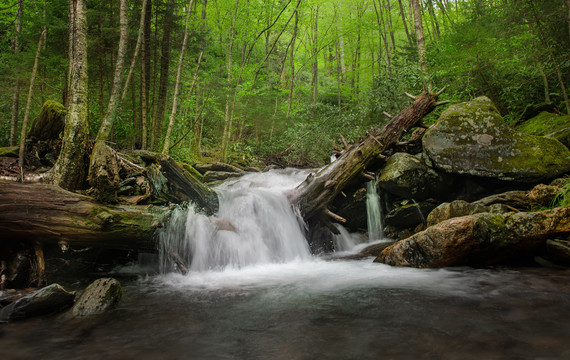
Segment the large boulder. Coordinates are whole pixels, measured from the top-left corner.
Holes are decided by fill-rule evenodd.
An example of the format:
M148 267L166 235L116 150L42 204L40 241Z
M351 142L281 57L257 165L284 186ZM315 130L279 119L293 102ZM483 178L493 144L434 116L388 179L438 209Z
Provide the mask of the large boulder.
M72 315L80 317L100 314L115 306L120 300L122 293L122 289L118 280L111 278L102 278L97 280L96 280L87 287L72 309Z
M534 136L518 133L507 125L488 97L480 97L475 100L450 106L441 116L437 123L429 128L423 138L424 150L436 167L451 173L465 174L523 182L538 182L556 177L570 171L570 151L558 141L552 138Z
M29 295L25 296L3 308L0 314L0 321L8 321L19 320L35 316L43 315L62 311L72 306L75 297L74 293L67 292L64 288L57 284L52 284L41 289Z
M449 186L450 179L446 176L440 174L433 169L427 166L422 160L415 156L405 153L397 153L391 156L381 172L381 176L378 180L378 185L384 190L390 193L406 198L414 199L417 201L432 197L437 197L443 193Z
M570 147L570 116L560 116L556 114L545 111L517 126L515 130L529 135L544 136L555 138L567 147Z
M548 238L558 236L567 236L570 232L570 207L562 207L543 211L500 214L483 213L455 218L442 222L397 243L383 250L374 261L396 266L405 266L423 268L438 268L452 266L496 265L508 262L543 245Z

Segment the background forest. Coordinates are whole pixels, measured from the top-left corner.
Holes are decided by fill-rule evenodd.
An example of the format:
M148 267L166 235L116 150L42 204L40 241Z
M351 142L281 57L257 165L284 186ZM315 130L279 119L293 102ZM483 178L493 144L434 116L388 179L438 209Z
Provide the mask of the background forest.
M127 3L128 43L125 55L124 86L109 141L118 148L141 148L168 152L176 159L191 162L203 157L225 160L258 159L288 165L316 165L325 163L340 133L349 141L357 140L371 126L379 127L388 119L382 112L395 114L408 103L405 92L417 94L422 91L422 79L417 50L412 9L408 0L140 0ZM455 103L483 95L489 96L506 119L514 123L527 105L545 102L557 103L561 112L568 113L567 85L570 81L570 0L421 0L429 80L437 88L448 86L444 96ZM65 103L68 56L68 0L0 0L0 146L15 145L19 140L28 92L32 94L29 109L32 119L38 114L44 101L53 100ZM110 102L120 35L120 2L115 0L87 0L88 42L88 114L91 137L95 138ZM30 91L30 86L36 53L39 53L36 78ZM427 121L434 121L438 115L433 113ZM45 29L45 40L37 44Z

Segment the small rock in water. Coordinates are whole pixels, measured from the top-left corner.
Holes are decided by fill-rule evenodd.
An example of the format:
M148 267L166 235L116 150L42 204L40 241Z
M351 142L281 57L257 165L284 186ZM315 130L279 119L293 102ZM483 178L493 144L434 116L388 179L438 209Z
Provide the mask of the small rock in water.
M29 295L25 296L18 300L3 308L0 314L0 322L15 320L19 320L35 316L43 315L62 311L70 307L73 303L75 294L68 292L61 286L57 284L52 284L41 289Z
M122 293L122 289L118 280L111 278L103 278L96 280L87 287L72 309L72 316L88 316L102 313L116 305L120 300Z

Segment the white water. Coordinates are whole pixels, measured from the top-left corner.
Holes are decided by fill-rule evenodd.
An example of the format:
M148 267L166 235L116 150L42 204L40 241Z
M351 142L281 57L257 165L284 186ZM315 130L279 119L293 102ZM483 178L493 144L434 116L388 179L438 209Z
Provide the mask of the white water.
M304 180L307 175L305 171L291 170L244 175L241 179L226 182L217 188L220 201L220 209L216 217L210 218L196 212L194 208L176 211L166 229L161 235L161 249L163 270L167 272L173 270L169 257L172 252L180 255L186 264L190 264L190 270L198 271L242 268L249 265L275 263L285 263L297 260L309 259L311 255L305 236L301 217L291 207L285 195L285 191L293 188Z
M382 221L383 217L379 194L377 192L375 182L376 181L372 180L367 183L366 208L367 208L367 221L369 237L369 240L379 240L384 238L383 226Z

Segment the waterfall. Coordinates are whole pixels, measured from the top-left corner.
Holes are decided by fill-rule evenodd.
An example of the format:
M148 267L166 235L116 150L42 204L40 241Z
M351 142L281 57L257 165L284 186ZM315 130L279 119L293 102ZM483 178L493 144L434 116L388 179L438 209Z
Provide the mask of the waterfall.
M384 239L383 224L382 225L383 218L382 209L380 201L380 197L376 189L376 185L374 180L369 181L367 184L366 207L367 211L367 221L369 237L369 241Z
M304 223L299 214L292 207L284 194L286 190L291 189L303 181L307 174L301 171L287 170L255 174L249 174L237 180L225 182L217 188L221 208L215 217L208 217L199 213L191 206L186 209L178 209L174 212L168 225L160 234L160 255L163 272L174 270L170 257L174 253L182 259L185 264L190 264L191 271L219 270L230 268L240 268L250 265L266 263L281 263L310 258L310 251L304 233Z

